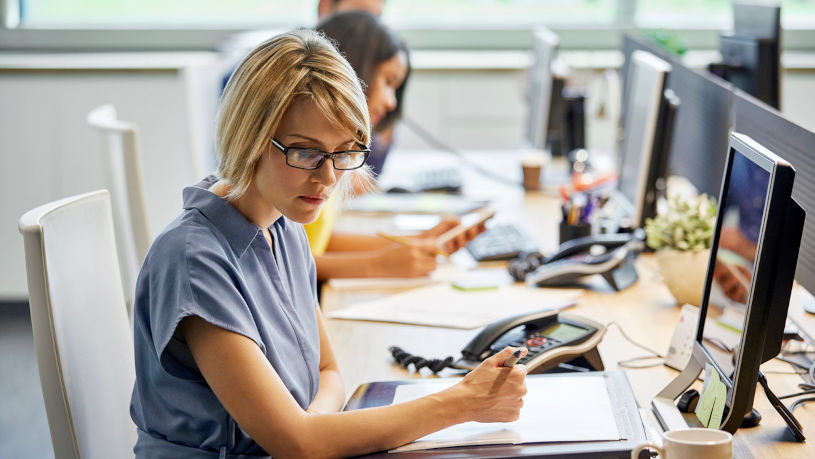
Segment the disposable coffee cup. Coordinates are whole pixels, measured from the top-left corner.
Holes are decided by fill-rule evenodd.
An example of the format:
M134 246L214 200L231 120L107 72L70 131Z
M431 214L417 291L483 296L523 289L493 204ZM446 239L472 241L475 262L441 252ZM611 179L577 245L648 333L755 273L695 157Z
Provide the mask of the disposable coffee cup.
M522 158L521 163L523 174L523 188L532 191L541 189L541 175L544 163L544 158L540 155L529 155Z

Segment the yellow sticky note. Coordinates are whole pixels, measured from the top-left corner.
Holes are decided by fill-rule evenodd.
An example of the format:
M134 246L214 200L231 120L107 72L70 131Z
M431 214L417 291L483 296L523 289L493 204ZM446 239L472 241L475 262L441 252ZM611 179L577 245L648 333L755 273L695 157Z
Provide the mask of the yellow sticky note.
M718 373L714 371L715 376L715 381L708 385L708 391L713 392L714 402L710 418L710 421L707 427L713 429L718 429L720 428L725 406L727 394L727 388L718 376Z
M695 412L701 424L708 428L717 429L720 427L725 405L727 389L725 385L720 379L717 371L707 364L705 382L700 399L697 405Z

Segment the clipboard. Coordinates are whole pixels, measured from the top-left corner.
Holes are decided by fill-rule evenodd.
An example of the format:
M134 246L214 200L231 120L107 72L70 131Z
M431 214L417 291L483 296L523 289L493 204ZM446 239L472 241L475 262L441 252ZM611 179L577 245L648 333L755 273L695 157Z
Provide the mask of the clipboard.
M400 454L415 458L490 457L514 457L629 458L631 450L638 444L646 440L645 429L634 397L626 375L621 371L604 371L604 376L618 430L624 439L615 441L599 441L513 444L465 446L406 452L380 452L365 456L371 458L389 458ZM350 398L343 411L389 405L393 400L397 387L406 384L434 383L439 379L414 379L397 381L373 382L360 385ZM555 373L536 375L528 375L527 378L559 378L596 377L598 372L589 373ZM646 453L639 455L643 458L649 457Z

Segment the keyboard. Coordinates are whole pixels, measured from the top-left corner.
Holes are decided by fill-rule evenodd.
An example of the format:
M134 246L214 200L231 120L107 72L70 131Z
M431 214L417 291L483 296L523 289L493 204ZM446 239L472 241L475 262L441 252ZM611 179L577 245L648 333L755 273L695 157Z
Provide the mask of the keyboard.
M426 170L413 175L412 180L412 187L415 191L422 192L442 192L456 194L461 193L462 183L462 179L460 171L454 168L442 168L438 169Z
M502 224L491 227L471 241L466 247L476 261L485 261L508 260L517 256L522 252L532 252L540 250L531 237L518 227L511 224Z

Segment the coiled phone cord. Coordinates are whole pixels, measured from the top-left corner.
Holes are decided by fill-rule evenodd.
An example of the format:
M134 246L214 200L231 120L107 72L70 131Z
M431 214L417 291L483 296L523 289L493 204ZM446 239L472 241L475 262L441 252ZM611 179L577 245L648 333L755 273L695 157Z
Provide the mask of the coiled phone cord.
M423 368L428 368L435 374L446 368L453 368L453 363L454 359L451 355L443 359L426 359L422 357L410 354L397 346L392 346L388 349L398 364L407 369L410 364L413 364L416 372L417 372Z

